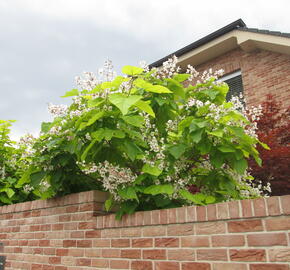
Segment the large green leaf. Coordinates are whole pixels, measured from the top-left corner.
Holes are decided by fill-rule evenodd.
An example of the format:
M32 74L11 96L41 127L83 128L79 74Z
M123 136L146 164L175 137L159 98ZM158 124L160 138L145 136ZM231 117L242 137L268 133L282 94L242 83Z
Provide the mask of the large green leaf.
M175 159L179 159L185 151L187 147L186 145L182 144L177 144L175 145L174 145L168 148L168 152L169 151L171 155L173 155Z
M199 130L194 131L190 133L190 136L191 140L195 143L197 143L201 140L203 132L203 129L199 129Z
M159 176L162 172L163 171L158 168L159 167L151 166L148 164L144 164L144 166L142 168L142 172L150 174L155 176Z
M3 192L5 192L7 194L8 198L14 197L12 196L16 193L15 192L12 188L5 187L5 188L0 189L0 193Z
M191 123L194 118L193 116L188 116L190 117L187 117L180 122L178 126L178 130L181 131L182 131L187 127L189 127Z
M62 96L63 98L66 97L76 96L80 94L79 93L78 89L73 89L71 90L66 92L64 96Z
M107 212L112 208L113 202L112 196L110 196L110 198L105 201L105 208Z
M85 149L81 156L81 160L84 161L86 158L88 154L91 149L97 142L98 140L99 142L98 138L94 138L96 139L93 139L90 143Z
M47 173L44 171L41 171L33 173L30 175L31 185L35 187L39 185L42 179L44 179L44 177L45 177Z
M196 146L198 150L199 150L202 155L209 153L211 149L212 145L211 141L209 141L209 140L205 138L199 142L197 146Z
M149 104L150 104L150 101L146 101L140 100L138 101L137 101L134 105L140 109L140 110L145 112L152 116L153 117L155 117L155 114L153 110Z
M10 204L13 202L11 200L7 198L7 195L1 195L1 192L0 195L0 201L4 203L5 204Z
M158 93L162 94L163 93L173 93L169 89L163 86L159 85L154 85L142 79L138 79L134 81L134 85L138 87L143 89L148 92Z
M130 200L126 201L123 201L120 205L120 207L116 214L116 219L119 220L121 219L124 214L130 214L134 213L138 205L138 202L135 200Z
M53 125L53 123L49 122L42 122L41 125L41 131L42 133L46 133L50 130Z
M220 168L224 162L225 157L222 153L217 151L218 152L212 152L210 155L210 160L212 164L215 168Z
M207 134L212 135L217 137L221 137L219 138L223 137L223 130L219 129L212 131L207 131Z
M141 149L133 142L135 141L129 140L125 140L123 145L124 151L133 162L136 158L138 154L142 153Z
M229 145L222 145L217 148L222 152L226 153L235 152L236 150L233 146Z
M257 142L263 147L263 148L267 150L271 150L269 146L266 144L260 141Z
M131 76L135 76L141 74L144 70L142 68L128 65L127 65L123 67L122 70L123 73Z
M104 111L99 111L101 112L98 112L92 116L86 124L86 127L91 125L93 124L98 120L103 117L105 113Z
M126 187L118 191L118 194L124 199L134 199L138 201L138 197L136 192L134 188L135 187L130 186L128 187Z
M30 175L33 171L33 168L29 168L28 170L23 173L21 177L18 181L16 185L16 188L20 188L21 187L25 184L30 183L31 179L30 181Z
M180 196L185 199L193 202L198 205L204 205L204 204L203 200L204 201L206 197L207 196L201 193L193 194L191 193L187 190L184 189L179 191Z
M246 160L246 159L243 158L239 160L234 160L234 168L239 174L243 174L248 166L248 164Z
M122 119L129 124L137 127L142 127L144 123L144 117L143 117L139 115L126 115L128 116L123 116Z
M172 93L172 91L171 91L167 88L163 86L159 85L153 85L152 87L145 89L147 92L160 93L160 94L165 93Z
M166 194L170 195L173 194L174 190L173 186L169 184L164 184L166 185L152 185L144 189L146 190L142 191L146 194L156 195L159 194Z
M123 131L119 130L117 130L105 129L104 132L104 138L107 140L111 140L112 137L121 138L125 138L125 133Z
M119 138L123 138L125 137L125 133L122 130L112 129L105 128L101 128L95 131L91 134L92 138L96 139L97 141L101 141L102 139L111 140L113 136L114 137Z
M116 93L109 96L109 98L110 102L120 109L123 115L126 115L130 107L142 99L142 96L136 95L127 96L123 94L120 93Z
M174 77L172 78L178 82L182 82L188 79L191 75L189 74L177 74L173 76Z
M167 87L173 92L175 96L181 97L183 100L185 97L185 93L184 89L182 85L176 81L172 79L166 79L167 83Z
M95 99L89 100L88 102L88 106L89 108L93 107L97 107L101 105L105 102L105 99L101 98L97 98Z

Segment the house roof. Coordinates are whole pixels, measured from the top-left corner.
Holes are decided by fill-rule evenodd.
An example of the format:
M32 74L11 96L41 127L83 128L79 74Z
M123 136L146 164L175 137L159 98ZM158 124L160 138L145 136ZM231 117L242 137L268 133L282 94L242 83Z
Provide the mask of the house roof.
M248 32L264 34L278 36L289 38L290 38L290 33L285 33L277 31L273 31L261 29L254 28L242 27L241 27L237 30L241 31L245 31Z
M263 30L254 28L248 28L242 19L239 19L212 33L180 49L150 64L150 67L157 67L161 66L163 62L174 55L182 59L180 61L187 65L190 56L194 62L189 64L197 65L209 60L230 50L239 47L248 52L257 48L290 54L290 33L283 33L276 31ZM280 38L281 40L276 40Z

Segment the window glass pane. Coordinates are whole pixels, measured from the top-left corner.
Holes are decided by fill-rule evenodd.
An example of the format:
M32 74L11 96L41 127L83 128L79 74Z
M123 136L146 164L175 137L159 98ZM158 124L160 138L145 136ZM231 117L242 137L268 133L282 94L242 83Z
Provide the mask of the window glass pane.
M228 84L229 88L229 91L226 98L228 102L230 100L232 96L240 96L240 94L243 94L243 88L242 77L243 76L239 75L224 81Z

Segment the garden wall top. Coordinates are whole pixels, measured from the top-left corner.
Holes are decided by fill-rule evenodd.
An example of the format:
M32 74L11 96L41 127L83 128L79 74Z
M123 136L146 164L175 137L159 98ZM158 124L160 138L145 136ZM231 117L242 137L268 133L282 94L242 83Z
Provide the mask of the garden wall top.
M170 224L183 223L198 222L222 220L235 219L245 219L261 217L273 216L290 215L290 195L285 196L262 198L251 200L234 201L203 206L189 206L177 208L138 212L131 215L126 215L120 220L115 220L115 214L109 214L105 211L97 212L100 214L96 218L96 225L98 229L109 228L143 226L150 226L160 224ZM108 193L97 191L89 191L69 195L62 197L44 200L39 200L0 207L0 215L5 214L29 211L39 209L45 209L69 205L95 203L99 204L103 204L108 197Z
M50 208L61 206L80 204L93 202L98 203L104 203L108 199L109 195L107 192L103 192L94 190L85 192L71 194L66 196L53 198L45 200L38 200L21 203L13 204L0 207L0 214L11 213L21 212L39 209Z
M150 226L160 224L169 224L198 222L240 219L252 219L260 217L277 216L281 216L290 215L290 195L279 196L249 200L234 201L203 206L189 206L177 208L157 210L142 212L137 212L134 214L125 216L119 221L115 219L115 215L113 214L97 217L97 228L101 229L104 228L130 227L139 226Z

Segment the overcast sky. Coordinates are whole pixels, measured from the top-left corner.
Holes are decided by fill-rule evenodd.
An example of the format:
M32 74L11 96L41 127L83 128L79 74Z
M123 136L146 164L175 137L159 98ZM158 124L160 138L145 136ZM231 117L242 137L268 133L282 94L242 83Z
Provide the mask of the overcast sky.
M49 0L0 0L0 119L13 119L17 120L13 128L13 137L16 138L28 132L36 134L39 130L40 123L51 119L46 109L49 102L60 104L66 102L59 96L74 87L74 77L85 71L96 71L108 57L112 60L117 71L125 64L138 65L140 60L145 60L150 63L240 18L250 27L290 32L290 0L267 1L263 0L249 0L237 1L221 0L217 1L209 0L198 1L188 0Z

